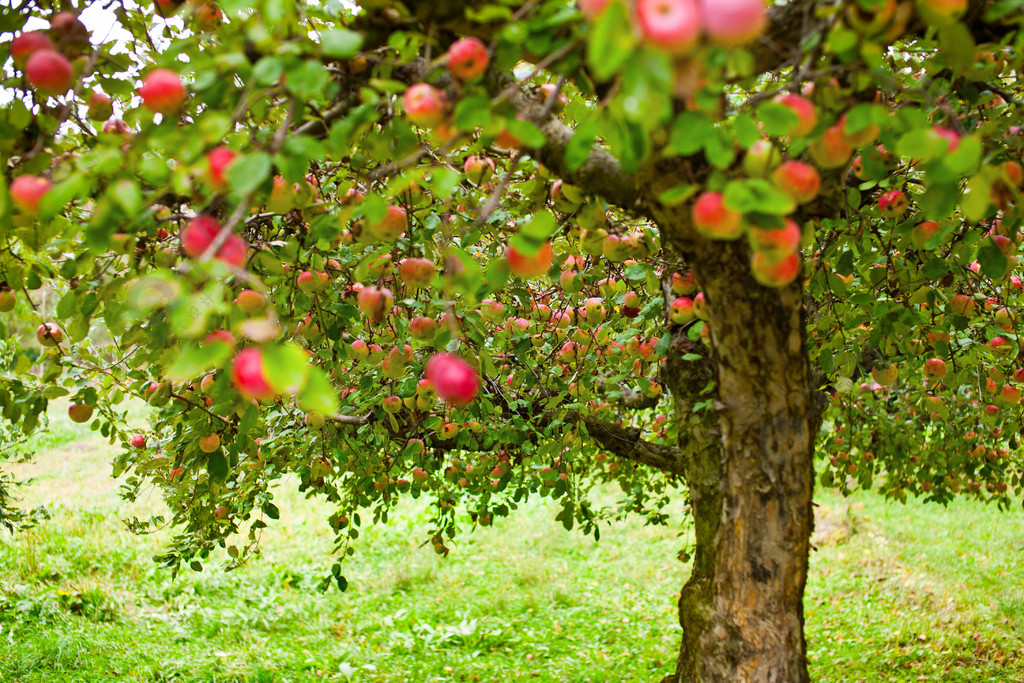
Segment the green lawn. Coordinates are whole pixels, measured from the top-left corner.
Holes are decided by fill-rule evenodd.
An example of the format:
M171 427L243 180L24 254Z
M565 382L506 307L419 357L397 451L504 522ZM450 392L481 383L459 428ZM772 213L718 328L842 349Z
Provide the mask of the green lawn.
M262 557L235 572L184 573L175 580L149 560L160 545L161 536L135 537L123 531L119 517L159 509L159 501L143 501L128 509L117 497L106 444L56 418L34 464L6 466L33 483L19 492L28 502L48 502L53 518L21 536L0 535L0 681L277 681L656 681L671 670L679 637L674 602L687 570L675 557L686 541L670 529L651 529L634 520L603 529L601 543L562 530L551 507L537 500L495 528L464 534L447 560L420 546L425 519L413 505L404 506L391 525L364 535L356 556L346 564L349 592L320 594L314 587L329 566L330 536L322 529L326 508L286 488L279 491L282 519L266 536ZM848 500L823 492L806 606L812 676L820 681L1024 681L1024 528L1020 511L1004 513L964 501L952 507L892 506L867 493Z

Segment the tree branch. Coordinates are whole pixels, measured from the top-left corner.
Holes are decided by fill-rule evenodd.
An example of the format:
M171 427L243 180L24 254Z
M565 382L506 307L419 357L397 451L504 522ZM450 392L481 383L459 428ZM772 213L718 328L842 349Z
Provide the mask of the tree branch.
M575 416L584 424L590 436L602 447L616 456L666 472L683 475L686 455L679 448L651 443L640 438L640 429L633 427L624 427L592 417Z

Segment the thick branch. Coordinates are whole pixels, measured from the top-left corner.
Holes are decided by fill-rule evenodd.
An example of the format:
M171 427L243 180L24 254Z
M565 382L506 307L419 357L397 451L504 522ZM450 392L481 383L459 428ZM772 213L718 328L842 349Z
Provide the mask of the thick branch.
M514 79L506 75L490 73L486 81L488 89L493 95L503 94L519 115L534 124L544 134L545 144L538 149L531 150L542 163L565 181L581 188L586 192L600 196L610 203L628 210L640 210L639 196L634 175L624 172L617 159L604 149L595 146L584 163L577 170L570 169L565 158L565 153L575 133L548 112L543 102L539 102L521 89Z
M602 447L616 456L666 472L683 475L685 455L679 448L651 443L640 438L640 429L633 427L624 427L592 417L579 416L591 437Z

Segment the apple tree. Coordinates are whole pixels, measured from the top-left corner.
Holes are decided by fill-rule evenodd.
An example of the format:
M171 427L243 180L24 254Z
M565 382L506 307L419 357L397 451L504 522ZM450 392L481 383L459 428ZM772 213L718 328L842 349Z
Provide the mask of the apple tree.
M68 3L28 0L0 10L0 29L8 32L0 149L6 163L0 191L0 403L9 437L39 429L51 399L69 397L69 414L120 446L115 466L129 498L154 486L163 492L171 519L130 520L138 532L169 521L177 532L159 561L175 570L213 559L237 566L257 551L261 530L279 516L271 487L285 475L332 505L337 560L324 584L345 587L342 562L366 525L386 521L397 501L411 496L431 511L424 540L445 555L469 525L489 526L533 495L557 500L561 524L597 536L602 521L627 513L665 524L667 506L685 504L695 528L692 574L680 593L681 648L672 681L807 681L802 595L807 575L813 484L945 502L960 494L1007 506L1021 491L1021 350L1016 329L1022 298L1015 253L1021 226L1020 2L1009 0L691 0L371 1L199 0L109 4L112 27L87 26ZM124 402L134 396L153 406L149 428L128 424ZM615 508L598 507L588 492L613 482L622 493ZM0 506L5 524L21 523L4 489Z

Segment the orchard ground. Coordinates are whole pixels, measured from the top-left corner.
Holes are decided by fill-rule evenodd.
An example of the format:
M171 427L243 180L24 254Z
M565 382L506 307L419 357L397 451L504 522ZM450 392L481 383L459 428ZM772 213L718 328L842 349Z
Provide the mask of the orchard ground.
M0 537L0 680L33 682L96 681L656 681L673 670L678 638L676 607L663 586L682 583L689 567L670 560L689 540L672 529L644 527L636 519L603 528L601 542L563 531L545 501L531 500L522 514L501 522L504 534L485 529L461 536L449 559L440 558L422 544L427 517L408 500L388 526L367 531L346 570L350 591L319 593L314 586L327 568L331 537L324 529L325 506L296 493L291 481L277 489L282 519L267 532L262 557L233 573L222 573L212 560L202 573L185 572L175 579L150 561L164 536L141 537L123 533L121 516L159 511L159 500L127 506L117 496L118 483L109 477L110 447L55 406L50 431L35 438L36 463L3 465L31 483L18 494L47 506L52 517L24 535ZM817 681L1024 681L1024 514L959 500L948 509L925 504L892 505L869 493L847 499L819 490L818 527L805 606L812 678ZM615 490L601 496L614 502Z

